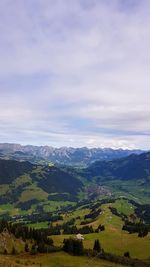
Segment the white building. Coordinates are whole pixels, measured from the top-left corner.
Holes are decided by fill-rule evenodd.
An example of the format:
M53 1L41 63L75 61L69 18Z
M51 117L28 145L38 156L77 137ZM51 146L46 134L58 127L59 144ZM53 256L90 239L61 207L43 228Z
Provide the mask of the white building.
M76 239L79 240L84 240L83 234L82 236L80 233L76 235Z

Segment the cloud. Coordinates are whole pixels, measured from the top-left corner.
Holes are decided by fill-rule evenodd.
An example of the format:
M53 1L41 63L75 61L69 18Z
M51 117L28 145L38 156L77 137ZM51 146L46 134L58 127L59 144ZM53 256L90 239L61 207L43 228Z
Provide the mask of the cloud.
M118 0L95 1L83 0L70 1L66 0L18 0L14 1L8 0L1 0L0 5L0 29L1 33L0 54L1 59L0 64L0 135L1 141L41 144L47 144L57 146L67 145L76 146L136 147L149 148L150 144L149 138L150 130L150 109L149 105L150 93L150 81L149 77L150 59L149 53L150 41L150 23L149 12L150 4L148 0L138 1L132 0L128 1Z

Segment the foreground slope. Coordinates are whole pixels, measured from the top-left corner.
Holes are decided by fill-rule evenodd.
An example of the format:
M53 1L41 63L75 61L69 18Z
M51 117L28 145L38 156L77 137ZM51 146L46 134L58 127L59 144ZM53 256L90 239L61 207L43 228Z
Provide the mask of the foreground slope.
M22 255L18 256L18 255L13 257L11 256L6 256L0 255L0 259L3 264L7 264L3 266L11 267L13 263L13 266L18 267L24 267L28 266L33 267L40 267L38 266L47 267L85 267L91 266L98 267L118 267L125 266L126 265L122 265L105 261L104 260L89 258L82 256L72 256L63 252L56 252L58 253L53 253L45 255L33 255L35 256L27 255Z

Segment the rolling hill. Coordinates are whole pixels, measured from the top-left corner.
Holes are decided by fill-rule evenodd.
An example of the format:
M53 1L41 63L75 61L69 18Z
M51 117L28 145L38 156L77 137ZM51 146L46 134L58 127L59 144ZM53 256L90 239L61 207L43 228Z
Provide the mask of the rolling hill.
M51 198L55 196L55 200L63 200L63 198L69 200L76 199L78 192L82 189L83 185L81 181L71 174L54 166L49 167L49 166L38 165L32 164L28 162L19 162L11 160L4 160L0 159L0 204L14 204L18 206L20 203L29 202L30 206L35 203L43 201L47 201Z

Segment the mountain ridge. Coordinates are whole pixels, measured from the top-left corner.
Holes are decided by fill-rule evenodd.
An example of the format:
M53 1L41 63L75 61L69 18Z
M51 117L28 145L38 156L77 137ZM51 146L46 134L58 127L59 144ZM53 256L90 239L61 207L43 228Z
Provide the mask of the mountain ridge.
M108 161L97 161L90 165L86 170L86 175L93 176L105 177L107 179L111 178L124 179L128 180L131 179L135 179L150 178L150 152L146 152L148 153L143 153L139 155L133 154L123 158L115 159Z
M116 158L124 157L134 153L139 154L143 152L143 151L138 149L132 150L127 149L97 148L90 148L84 147L80 148L66 147L55 148L51 146L35 146L29 145L23 146L19 144L0 143L0 158L12 159L19 160L25 160L33 162L33 163L41 161L49 161L55 164L79 166L79 165L84 166L86 166L98 160L108 160Z

